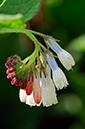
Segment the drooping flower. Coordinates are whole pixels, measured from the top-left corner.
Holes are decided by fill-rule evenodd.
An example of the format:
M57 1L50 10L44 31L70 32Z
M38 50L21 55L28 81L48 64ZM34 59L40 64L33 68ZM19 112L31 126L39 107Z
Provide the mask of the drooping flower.
M33 94L34 100L36 104L40 104L41 103L41 99L42 95L41 97L41 91L40 78L38 75L36 79L34 76L34 81L33 90Z
M41 83L42 87L42 100L43 106L47 106L46 107L53 105L51 104L55 104L58 103L55 91L55 87L50 77L48 76L47 75L46 79L42 73Z
M71 55L71 54L64 50L62 50L62 52L58 54L58 57L61 62L66 69L69 70L73 68L71 67L75 65L75 62L72 56Z
M62 70L58 67L59 68L54 71L53 72L53 80L55 84L55 85L57 88L57 90L62 89L66 87L67 87L68 83L67 79L66 79L65 75Z
M46 39L45 40L45 41L49 46L57 55L60 61L67 70L70 70L72 67L73 66L75 65L75 62L73 58L70 53L69 53L60 47L58 43L57 43L55 39L49 36L48 35Z
M63 88L66 87L67 87L68 83L67 79L66 78L64 73L63 72L58 66L53 56L51 55L50 57L47 53L47 59L48 63L52 70L53 80L55 84L55 86L56 86L58 90Z

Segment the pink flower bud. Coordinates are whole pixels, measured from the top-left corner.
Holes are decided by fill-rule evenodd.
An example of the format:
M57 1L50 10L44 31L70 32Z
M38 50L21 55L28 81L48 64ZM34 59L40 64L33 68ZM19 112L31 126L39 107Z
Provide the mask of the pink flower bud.
M10 62L6 62L5 65L7 68L10 67L12 67L12 64Z
M5 66L8 67L8 63L6 61Z
M22 82L18 85L20 85L20 89L25 89L27 84L25 81Z
M7 60L8 62L12 62L12 58L10 57L8 57Z
M13 58L16 59L17 59L18 55L14 55Z
M10 72L9 68L8 70L7 68L6 73L9 74Z
M10 67L12 68L8 68L6 71L7 75L8 74L11 72L15 71L17 69L14 67Z
M13 60L13 65L16 65L17 64L16 60Z
M41 92L40 79L39 77L35 78L34 79L33 92L33 94L34 100L36 104L40 104L41 100Z
M12 85L16 84L17 80L16 77L14 77L11 82Z
M33 87L33 83L31 78L30 81L27 82L26 90L26 94L29 95L32 93Z
M11 79L16 76L16 73L14 72L10 73L7 75L8 80L9 79Z

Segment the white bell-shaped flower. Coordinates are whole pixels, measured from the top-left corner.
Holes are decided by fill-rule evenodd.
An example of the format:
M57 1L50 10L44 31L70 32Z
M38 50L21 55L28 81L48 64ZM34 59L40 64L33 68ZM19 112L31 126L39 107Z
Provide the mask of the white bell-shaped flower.
M26 101L26 105L27 104L31 106L35 106L36 104L33 97L33 92L29 95L27 95Z
M37 78L35 76L34 79L33 90L33 94L34 100L37 105L40 105L41 103L41 99L42 95L41 97L41 91L40 78L38 75Z
M66 78L64 73L63 72L58 66L53 56L51 58L47 53L47 59L48 63L52 70L53 78L53 82L54 80L55 86L56 86L58 90L64 88L62 87L66 87L68 84L68 82Z
M75 62L71 54L66 51L59 46L59 44L57 44L56 40L55 42L55 38L54 40L53 38L49 36L49 39L48 37L46 41L45 39L45 41L53 51L57 54L60 61L67 70L70 70L72 67L73 66L75 65Z
M41 81L42 85L42 100L43 106L47 106L46 107L53 105L51 104L55 104L58 103L55 91L55 88L53 83L50 77L48 76L45 78L43 74L42 75Z
M26 91L24 89L20 89L19 93L19 97L21 102L26 102L26 96L27 98Z
M57 90L62 89L66 87L67 87L68 83L67 79L66 79L65 75L62 70L58 67L57 69L52 72L53 76L53 80L55 85L57 88Z
M58 57L60 61L67 70L70 70L72 67L73 66L75 65L75 62L72 56L71 55L71 54L64 50L62 50L58 55Z

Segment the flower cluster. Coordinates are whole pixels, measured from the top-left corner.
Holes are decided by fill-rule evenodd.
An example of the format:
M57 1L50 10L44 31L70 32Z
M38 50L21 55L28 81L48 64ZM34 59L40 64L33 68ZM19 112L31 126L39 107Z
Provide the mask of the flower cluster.
M62 89L68 85L68 82L65 75L61 69L59 68L53 55L48 49L44 49L44 47L42 47L42 48L44 52L42 52L37 50L37 53L36 51L29 57L22 61L21 62L21 58L17 55L12 56L8 58L6 63L5 64L6 67L8 68L6 72L8 74L7 77L8 79L12 79L11 84L13 85L20 86L19 97L21 102L23 102L31 106L36 106L34 105L40 106L41 103L45 106L47 107L52 105L58 103L55 86L58 89L56 90ZM75 64L73 57L66 51L60 47L52 37L48 36L47 35L44 39L46 44L56 53L58 58L63 65L67 70L70 70Z

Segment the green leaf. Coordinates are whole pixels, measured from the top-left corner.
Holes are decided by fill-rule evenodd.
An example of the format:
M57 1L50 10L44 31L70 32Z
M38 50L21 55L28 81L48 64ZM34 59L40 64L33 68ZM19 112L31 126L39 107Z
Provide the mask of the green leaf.
M0 0L0 7L4 5L2 4L4 4L6 0Z
M7 14L18 14L19 13L24 15L24 22L25 22L31 19L36 13L39 7L40 1L42 0L7 0L4 4L0 9L0 13Z
M74 50L81 52L85 52L85 35L83 35L79 36L78 38L76 38L73 40L72 41L70 44L70 47Z
M24 29L25 27L24 22L23 15L19 14L15 15L12 15L0 14L0 29Z

